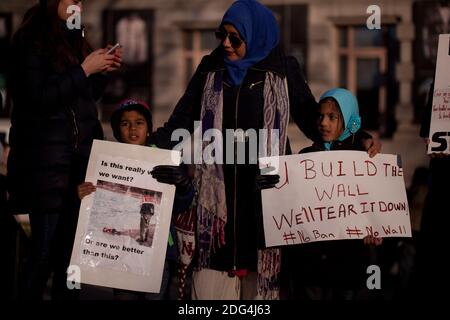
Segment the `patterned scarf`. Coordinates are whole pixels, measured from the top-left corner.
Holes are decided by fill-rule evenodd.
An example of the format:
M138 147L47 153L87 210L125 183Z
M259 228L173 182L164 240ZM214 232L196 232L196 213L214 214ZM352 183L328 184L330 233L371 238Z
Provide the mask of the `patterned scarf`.
M194 202L190 209L177 215L175 221L175 227L177 236L178 250L179 255L178 256L178 277L179 281L178 292L178 299L183 300L187 298L186 285L186 279L189 267L193 259L196 245L195 237L196 217L196 205Z
M211 253L225 244L225 235L224 228L227 221L227 213L223 167L219 164L207 164L203 163L196 166L195 180L197 185L198 195L197 221L199 257L199 269L209 268ZM264 87L264 129L268 130L265 143L268 156L273 155L283 155L286 149L287 135L287 129L289 118L289 103L287 87L287 80L267 71ZM201 110L202 134L207 130L214 128L222 132L223 108L222 72L209 72L207 78L203 93ZM258 250L258 270L257 291L259 299L279 299L279 292L278 276L280 269L280 249L269 249ZM275 150L271 150L271 133L273 129L279 130L279 154ZM211 143L203 141L202 150Z

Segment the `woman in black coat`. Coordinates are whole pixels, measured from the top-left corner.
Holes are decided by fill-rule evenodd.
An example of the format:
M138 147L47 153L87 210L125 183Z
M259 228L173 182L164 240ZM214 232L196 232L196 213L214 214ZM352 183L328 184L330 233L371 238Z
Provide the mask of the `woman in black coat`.
M281 155L290 153L287 131L290 115L298 126L312 140L315 134L315 117L317 104L302 74L299 64L295 58L285 56L279 46L279 29L271 11L254 0L238 0L227 10L216 34L221 44L209 55L204 57L168 122L151 137L152 142L162 148L171 148L179 142L170 140L175 129L185 129L192 133L194 129L194 121L201 121L203 134L207 129L215 129L222 133L222 137L227 138L227 130L256 130L265 129L267 133L275 129L279 130L279 142L272 145ZM277 277L280 269L280 253L278 249L265 249L261 209L261 195L255 186L256 178L259 172L255 157L246 157L243 164L238 164L236 151L230 156L228 149L223 147L223 164L197 164L196 177L199 197L197 214L198 260L198 271L194 273L193 286L193 299L228 299L251 298L275 299L279 297ZM236 134L230 144L236 148L245 148L247 156L254 146L245 138L241 141ZM207 150L208 143L203 143L203 151ZM265 139L262 144L268 146L269 142Z
M50 271L54 271L52 298L63 298L66 290L66 270L68 266L77 222L78 205L76 187L84 178L84 173L93 139L101 139L103 135L96 108L96 103L107 84L107 77L104 73L119 68L121 61L121 50L107 55L107 49L92 51L86 40L82 29L69 29L66 21L71 17L66 11L71 4L81 6L81 1L71 0L42 0L25 14L22 25L13 37L8 84L13 103L11 118L10 142L11 148L8 161L8 186L10 207L13 213L29 213L32 232L32 259L31 274L26 293L32 298L41 299Z

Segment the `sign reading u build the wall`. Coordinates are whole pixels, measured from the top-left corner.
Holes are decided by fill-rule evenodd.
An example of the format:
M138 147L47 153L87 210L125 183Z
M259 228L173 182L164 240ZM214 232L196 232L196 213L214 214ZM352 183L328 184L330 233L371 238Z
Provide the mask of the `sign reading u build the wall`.
M369 235L380 237L411 237L410 218L402 167L398 155L379 154L370 159L366 153L358 151L330 151L287 156L260 158L260 168L275 166L279 166L280 183L275 188L262 191L263 215L266 247L288 245L328 240L361 239Z
M428 154L435 153L450 153L450 34L441 34L439 37L438 53L437 57L435 81L432 105L431 121L430 126L430 142L428 150Z

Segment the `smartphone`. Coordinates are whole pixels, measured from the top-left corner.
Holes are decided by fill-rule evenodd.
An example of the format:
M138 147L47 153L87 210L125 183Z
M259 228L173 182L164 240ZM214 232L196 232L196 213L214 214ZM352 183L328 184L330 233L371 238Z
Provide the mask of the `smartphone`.
M111 54L114 53L115 50L122 47L121 46L119 43L116 43L113 47L108 50L107 54Z

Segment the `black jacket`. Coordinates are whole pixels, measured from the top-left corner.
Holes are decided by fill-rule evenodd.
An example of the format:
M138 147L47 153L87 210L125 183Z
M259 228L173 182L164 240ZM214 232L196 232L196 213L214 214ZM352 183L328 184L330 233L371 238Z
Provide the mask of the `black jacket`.
M223 60L222 50L218 48L209 55L204 57L196 72L191 80L185 93L176 106L174 111L167 123L152 135L151 139L158 147L171 148L179 142L170 140L171 134L175 129L184 128L193 133L194 121L200 120L201 100L207 72L220 71L224 74L223 91L224 98L223 115L223 124L224 138L226 129L263 129L263 112L264 106L263 89L266 72L270 71L287 78L289 87L290 113L295 122L307 136L313 137L315 124L314 118L317 104L303 76L298 63L294 57L287 57L276 47L266 58L249 69L241 86L231 86L227 81L227 75ZM226 245L215 252L211 260L211 268L218 270L247 269L255 271L257 260L257 248L264 247L261 207L261 197L260 192L255 191L255 176L259 171L256 165L240 165L224 164L224 174L228 220L225 229L225 239ZM288 146L286 152L291 152Z
M358 130L355 134L350 136L342 141L337 141L333 142L331 147L331 151L346 150L362 151L366 151L366 150L363 144L364 140L372 137L364 131ZM304 148L300 152L301 154L305 153L322 151L326 151L323 142L317 140L309 147Z
M43 212L61 212L63 204L69 193L73 193L77 184L84 180L84 173L93 139L103 139L103 134L96 107L96 102L100 97L107 83L107 77L102 75L94 75L87 78L80 64L68 65L64 71L57 72L50 57L29 42L14 45L10 61L11 69L9 83L13 104L11 119L10 142L11 148L8 161L8 185L12 213Z

